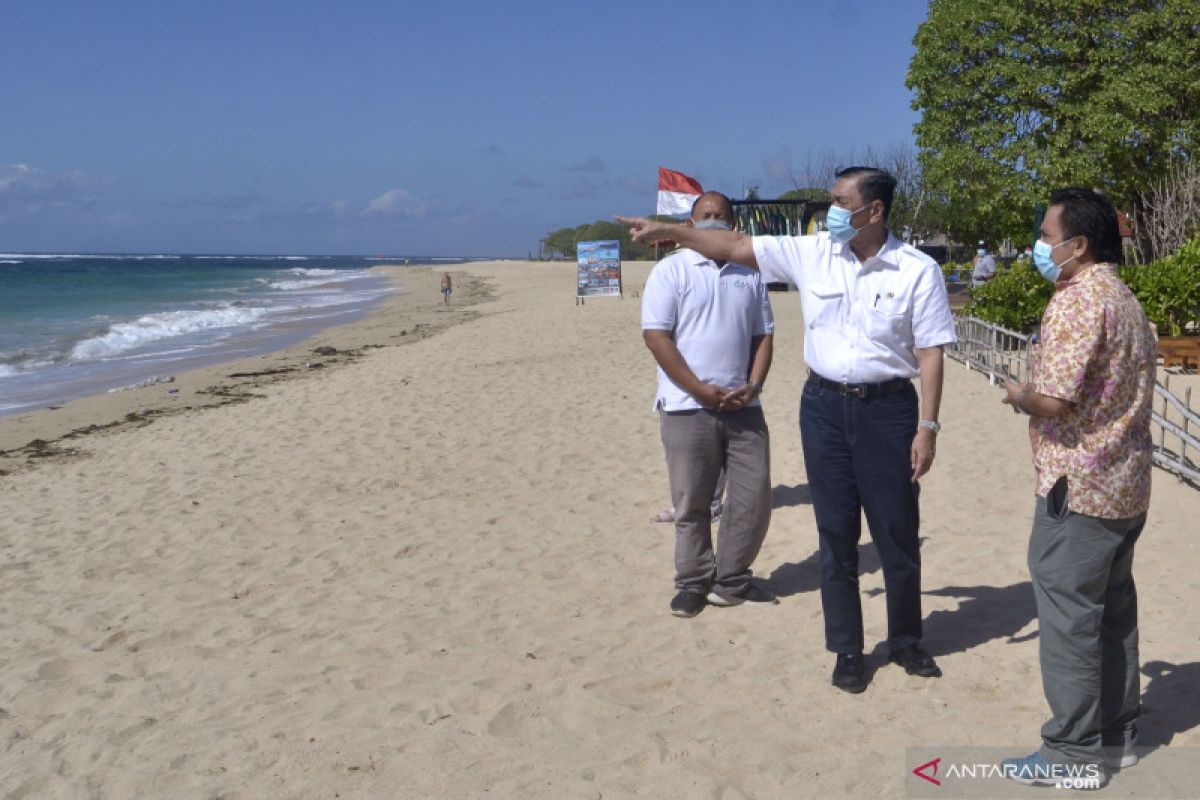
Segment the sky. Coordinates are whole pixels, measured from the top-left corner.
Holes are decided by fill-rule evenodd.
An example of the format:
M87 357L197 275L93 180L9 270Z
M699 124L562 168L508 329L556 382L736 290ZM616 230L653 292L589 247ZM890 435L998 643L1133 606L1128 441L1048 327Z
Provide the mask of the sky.
M694 175L703 185L740 198L749 185L771 198L804 181L805 165L829 156L845 166L866 151L912 145L916 115L904 81L926 0L839 0L833 3L631 1L327 0L166 2L2 0L0 15L0 252L101 252L427 255L525 258L548 232L621 214L653 214L659 165Z

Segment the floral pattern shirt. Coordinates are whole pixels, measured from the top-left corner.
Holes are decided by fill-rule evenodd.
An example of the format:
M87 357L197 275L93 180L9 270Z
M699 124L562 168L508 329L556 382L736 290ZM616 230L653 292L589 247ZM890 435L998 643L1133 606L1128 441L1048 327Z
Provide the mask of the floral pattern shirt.
M1110 519L1132 518L1148 509L1151 485L1152 445L1150 426L1157 353L1156 335L1134 295L1120 279L1114 265L1098 264L1088 267L1061 286L1049 302L1042 321L1041 342L1032 353L1034 391L1071 402L1071 407L1056 419L1033 417L1036 440L1033 459L1037 470L1037 494L1045 497L1063 475L1068 479L1068 508L1084 515Z

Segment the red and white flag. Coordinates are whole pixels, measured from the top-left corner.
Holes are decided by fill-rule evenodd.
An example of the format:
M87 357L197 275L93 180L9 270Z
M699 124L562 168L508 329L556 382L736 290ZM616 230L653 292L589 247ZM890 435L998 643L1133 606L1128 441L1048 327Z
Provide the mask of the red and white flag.
M699 182L695 179L682 173L659 167L658 185L657 214L664 215L673 215L690 214L692 206L698 197L704 193Z

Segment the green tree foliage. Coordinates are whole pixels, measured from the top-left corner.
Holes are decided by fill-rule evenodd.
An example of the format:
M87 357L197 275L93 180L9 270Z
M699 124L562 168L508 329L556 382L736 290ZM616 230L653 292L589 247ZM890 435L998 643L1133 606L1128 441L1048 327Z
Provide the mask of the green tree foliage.
M542 241L542 254L548 258L561 257L575 259L575 228L562 228L548 234Z
M918 30L906 85L915 92L913 106L923 117L914 127L925 180L932 193L944 198L950 231L959 240L1011 236L1019 242L1032 239L1035 208L1055 188L1072 184L1106 191L1119 207L1136 211L1151 182L1163 175L1173 157L1200 157L1200 79L1200 3L1192 0L931 0L927 19Z
M1200 323L1200 238L1195 238L1181 247L1177 253L1146 266L1128 266L1121 269L1121 277L1138 298L1150 321L1155 324L1160 336L1175 336L1200 333L1196 326Z
M576 256L576 244L582 241L603 241L616 240L620 242L622 260L652 260L654 256L654 249L633 242L627 228L623 225L611 220L598 220L592 223L585 224L572 228L563 228L549 233L542 241L542 252L545 257L555 258L560 256L568 260L574 260Z
M1027 332L1039 324L1047 304L1054 291L1054 285L1042 277L1028 261L1016 261L1007 269L998 270L994 277L986 283L971 290L971 302L964 308L964 313L1002 326L1018 332Z

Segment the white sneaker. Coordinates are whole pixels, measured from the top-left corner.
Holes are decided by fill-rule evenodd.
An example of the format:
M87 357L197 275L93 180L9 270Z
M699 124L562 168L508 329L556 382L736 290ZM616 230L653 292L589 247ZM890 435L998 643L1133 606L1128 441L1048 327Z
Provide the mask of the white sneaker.
M1132 767L1138 763L1139 757L1136 749L1138 733L1136 725L1130 733L1128 741L1113 745L1103 745L1104 764L1108 769L1117 770ZM1120 735L1124 738L1124 734Z
M1107 768L1113 770L1125 769L1135 765L1139 762L1139 757L1135 750L1134 745L1130 744L1122 748L1118 752L1118 748L1105 748L1104 762Z
M715 592L709 592L707 595L707 602L712 605L723 607L730 607L739 605L745 602L743 598L732 596L722 595Z
M739 605L743 603L775 605L779 602L777 597L769 591L756 584L750 584L742 594L737 596L723 595L711 591L706 597L710 604L725 607Z

